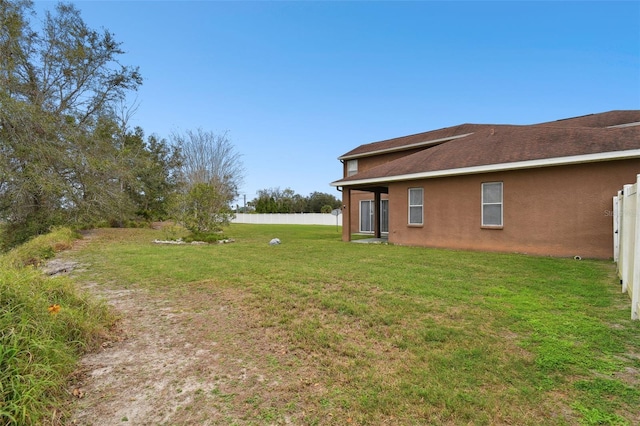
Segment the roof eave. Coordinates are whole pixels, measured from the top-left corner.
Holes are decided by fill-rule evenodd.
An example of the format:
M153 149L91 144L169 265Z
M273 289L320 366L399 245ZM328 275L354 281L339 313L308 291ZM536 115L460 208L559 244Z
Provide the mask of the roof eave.
M640 158L640 149L629 150L570 156L505 163L476 166L442 170L415 173L384 177L345 181L341 180L335 181L330 184L333 186L354 186L393 182L408 180L428 179L451 176L475 174L524 169L556 166L627 159L636 158Z

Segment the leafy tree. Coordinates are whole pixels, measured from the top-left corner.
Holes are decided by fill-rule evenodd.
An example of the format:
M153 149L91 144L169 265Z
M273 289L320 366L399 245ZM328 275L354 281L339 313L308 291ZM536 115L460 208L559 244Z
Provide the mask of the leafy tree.
M123 156L133 174L126 183L125 190L136 206L136 214L148 220L162 219L167 217L170 199L178 190L180 186L180 169L182 165L182 155L179 147L170 144L165 140L151 134L144 142L144 131L140 128L136 128L133 132L129 132L124 136L123 151Z
M307 212L321 213L324 206L328 205L333 209L339 208L342 204L341 201L331 194L319 192L312 192L307 199Z
M229 205L228 199L224 195L217 191L214 186L207 183L194 183L185 193L178 195L178 208L175 213L176 218L193 234L206 234L221 231L224 226L228 226L234 214Z
M24 0L12 1L0 0L0 219L5 221L10 231L3 234L5 246L18 243L32 235L46 231L53 224L87 222L114 215L121 217L127 216L134 203L124 195L125 182L131 181L131 170L126 167L122 149L122 126L118 126L115 111L128 92L137 88L142 82L138 69L120 65L117 59L123 52L109 31L99 32L88 28L73 5L61 3L56 6L55 13L47 12L39 33L31 28L29 17L34 15L31 1Z
M301 196L289 188L282 190L279 188L260 189L257 193L257 197L250 203L255 209L256 213L301 213L305 211L306 205L306 200Z
M220 135L199 129L195 131L188 131L184 134L172 134L174 145L178 146L182 153L181 174L184 185L182 192L178 197L173 211L175 217L194 233L204 233L217 231L228 224L233 214L230 205L238 195L238 190L244 178L244 168L239 154L229 139L226 132Z
M273 194L274 190L264 189L257 192L257 197L253 201L249 202L249 205L254 207L256 213L278 213L278 205L276 200L276 196Z
M331 205L323 205L321 209L321 213L330 213L334 210Z
M32 1L12 1L3 0L0 4L0 17L4 30L0 34L0 49L4 89L15 99L21 100L58 116L70 116L79 124L84 124L107 112L113 112L114 106L124 99L128 90L135 90L142 82L138 69L120 65L116 58L124 52L108 31L98 32L87 27L76 8L72 4L58 3L54 13L46 12L41 33L36 33L31 29L27 16L33 14Z

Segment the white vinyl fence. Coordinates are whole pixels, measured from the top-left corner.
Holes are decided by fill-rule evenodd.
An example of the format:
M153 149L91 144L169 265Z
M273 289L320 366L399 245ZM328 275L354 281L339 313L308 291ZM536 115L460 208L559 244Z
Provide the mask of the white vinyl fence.
M614 259L617 263L619 276L622 286L622 291L628 293L631 298L631 317L634 321L639 319L640 303L640 199L638 192L640 185L640 175L637 176L635 184L624 185L624 187L613 200L614 236Z
M279 214L263 214L237 213L231 223L264 224L291 224L314 225L328 225L341 226L342 222L342 214L320 213Z

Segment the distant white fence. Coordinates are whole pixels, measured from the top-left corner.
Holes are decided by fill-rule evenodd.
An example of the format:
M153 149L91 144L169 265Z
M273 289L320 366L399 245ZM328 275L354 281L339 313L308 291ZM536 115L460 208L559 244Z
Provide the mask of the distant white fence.
M640 305L640 198L638 192L640 185L640 175L637 175L635 184L624 185L624 187L613 200L614 234L614 259L617 263L619 276L622 286L622 292L627 292L631 298L631 317L634 321L639 319Z
M328 213L310 213L288 214L263 214L237 213L235 218L231 223L262 224L290 224L313 225L329 225L340 226L342 223L342 215L336 215Z

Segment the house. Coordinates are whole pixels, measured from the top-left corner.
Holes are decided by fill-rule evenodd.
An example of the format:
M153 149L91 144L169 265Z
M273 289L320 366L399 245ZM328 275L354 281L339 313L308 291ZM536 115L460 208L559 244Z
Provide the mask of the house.
M620 110L531 125L466 124L362 145L338 157L343 164L343 178L332 183L343 193L343 241L350 241L354 234L369 234L375 237L385 237L394 244L460 249L526 253L538 255L610 258L613 254L613 198L624 184L635 182L640 170L640 110Z

